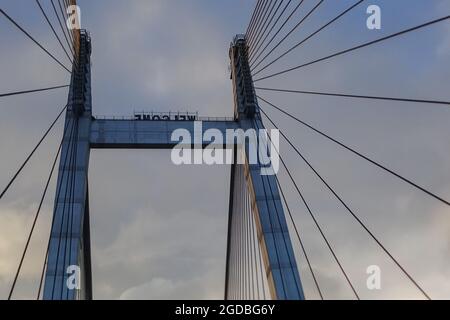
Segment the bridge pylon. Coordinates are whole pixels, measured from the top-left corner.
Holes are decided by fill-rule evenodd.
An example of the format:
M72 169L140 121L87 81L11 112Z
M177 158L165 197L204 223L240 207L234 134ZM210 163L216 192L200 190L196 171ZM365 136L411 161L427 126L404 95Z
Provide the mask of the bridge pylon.
M83 30L79 30L76 37L78 41L76 47L77 57L74 61L68 100L56 192L45 279L43 298L47 300L63 300L92 299L91 262L88 187L88 172L90 152L90 135L92 119L91 72L90 56L91 52L91 40L88 33Z
M260 161L256 164L249 160L251 146L248 140L244 140L244 164L233 164L231 174L228 237L227 264L225 299L244 299L255 298L249 293L254 291L255 284L254 275L252 277L236 267L234 255L240 255L234 252L242 249L233 245L233 237L237 237L242 232L233 220L249 222L251 232L255 232L259 250L263 263L262 270L257 271L258 275L263 272L263 281L267 284L270 298L280 300L293 300L304 299L304 295L282 202L280 196L276 178L273 174L263 174L265 168ZM262 120L250 70L247 43L244 35L237 35L230 47L231 77L233 85L234 103L234 115L239 127L246 131L253 130L257 133L265 129ZM233 276L249 282L243 289L240 284L236 285ZM251 264L255 269L258 261L250 261L244 258L244 264ZM249 217L245 218L242 211L249 211ZM249 202L243 207L235 202ZM235 154L239 153L238 149L235 145ZM264 143L271 144L270 138ZM280 152L276 148L273 152ZM237 260L242 260L242 253L241 257ZM249 232L247 228L244 232Z

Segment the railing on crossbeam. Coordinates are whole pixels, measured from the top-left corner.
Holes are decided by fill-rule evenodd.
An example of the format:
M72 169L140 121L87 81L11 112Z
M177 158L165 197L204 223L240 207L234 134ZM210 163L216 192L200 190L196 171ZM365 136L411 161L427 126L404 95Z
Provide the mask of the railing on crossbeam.
M144 121L148 120L153 121L180 121L192 119L196 121L207 121L212 122L216 121L218 122L231 121L235 121L234 117L219 117L203 116L199 116L198 113L176 112L169 112L165 113L161 112L145 112L141 113L136 113L132 116L109 115L98 115L94 117L97 120L117 120L140 121ZM176 120L182 117L186 117L186 119L180 120ZM141 117L145 115L150 116L147 118Z

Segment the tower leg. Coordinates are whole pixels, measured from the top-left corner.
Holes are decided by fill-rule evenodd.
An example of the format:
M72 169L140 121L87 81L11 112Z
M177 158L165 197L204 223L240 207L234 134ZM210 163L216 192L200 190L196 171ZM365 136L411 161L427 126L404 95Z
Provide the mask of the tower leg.
M58 181L56 193L54 214L50 240L44 291L44 300L64 300L83 299L92 297L90 273L89 212L87 179L90 149L89 144L90 118L82 117L75 119L68 110L65 133L60 162Z
M247 156L247 163L245 166L246 171L245 176L251 197L252 209L256 223L259 242L259 245L262 251L269 288L272 298L279 300L304 300L304 295L302 286L287 224L284 209L280 196L276 179L274 175L261 175L261 169L265 168L260 164L250 164ZM264 129L262 122L258 118L255 121L243 120L242 125L245 130L254 128L255 130ZM247 143L246 150L248 155L249 147ZM253 126L257 123L257 129Z
M303 291L282 203L275 175L262 175L263 167L259 161L255 164L249 160L250 142L244 141L246 158L245 171L246 183L250 196L252 210L257 228L259 246L262 253L265 266L265 271L272 299L286 299L291 300L304 299ZM231 74L235 106L235 119L239 122L239 126L245 131L254 129L258 136L258 130L264 129L261 117L249 63L247 41L244 35L237 35L230 48Z
M230 276L231 269L230 265L231 261L231 256L232 252L231 243L233 234L233 230L232 225L233 221L234 195L235 191L234 186L236 171L236 165L235 163L231 165L230 174L230 182L229 205L228 219L227 242L226 258L225 281L225 292L224 299L229 301L230 297L230 292L232 288L230 288L231 274ZM234 158L236 158L236 148L234 148Z
M77 30L76 54L78 55L77 64L74 65L72 75L60 162L49 247L43 297L46 300L64 300L87 299L92 298L89 223L88 183L88 172L90 152L90 134L92 118L91 77L90 59L91 49L90 38L87 32Z
M82 277L84 290L82 292L84 293L83 300L93 300L92 278L91 257L90 225L90 218L89 195L89 188L87 185L86 202L83 225L83 250L82 250L84 254L83 259L83 271Z

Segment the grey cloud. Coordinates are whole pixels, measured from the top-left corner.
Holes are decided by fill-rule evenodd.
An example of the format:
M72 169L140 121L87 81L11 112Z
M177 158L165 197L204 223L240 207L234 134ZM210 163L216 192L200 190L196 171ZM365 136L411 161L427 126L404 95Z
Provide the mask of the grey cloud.
M174 167L169 160L169 153L161 151L93 151L90 178L95 298L223 298L229 169L225 167ZM108 7L96 1L80 1L83 11L84 26L91 31L93 39L93 81L94 109L96 114L130 115L134 109L160 109L194 108L206 115L230 115L232 111L232 93L227 71L229 42L234 34L244 30L253 2L236 0L226 6L206 1L109 1ZM447 208L305 129L260 103L277 122L349 204L434 298L447 298L450 293L449 221ZM450 193L448 110L441 107L259 92L263 96L321 129L447 198ZM266 86L401 96L436 97L449 101L449 29L443 25L388 43L258 84ZM349 273L364 298L420 298L419 294L304 165L284 142L281 151ZM378 1L387 12L383 30L376 35L364 29L364 7L338 24L334 30L325 32L273 67L273 72L356 44L436 17L449 10L447 1L436 1L434 8L416 13L430 1L417 0L412 7L409 0L395 2ZM17 159L22 159L66 97L63 92L0 101L0 150L9 150L1 155L0 185L4 185L17 165ZM54 137L39 154L39 158L0 208L0 228L6 230L0 236L0 294L6 295L14 265L24 240L18 234L27 229L58 137ZM285 183L287 196L326 298L352 298L351 292L283 171L279 177ZM42 82L63 81L65 75L42 56L28 47L26 40L13 38L9 46L1 50L1 71L6 70L11 79L0 78L3 90L39 86ZM43 258L41 249L33 248L18 297L31 297ZM328 4L309 20L290 43L300 40L352 1ZM366 266L378 263L382 269L383 288L379 293L365 289ZM307 297L318 298L303 257L298 258ZM51 203L49 198L37 242L44 241ZM53 43L43 24L35 28L47 43ZM2 37L15 31L0 28Z

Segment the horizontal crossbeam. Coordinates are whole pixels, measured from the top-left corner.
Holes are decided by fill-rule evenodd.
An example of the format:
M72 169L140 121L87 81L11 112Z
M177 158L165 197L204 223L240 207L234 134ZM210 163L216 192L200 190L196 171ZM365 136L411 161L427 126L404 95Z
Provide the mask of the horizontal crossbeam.
M202 137L205 132L210 129L220 130L225 138L227 129L236 129L239 127L237 122L231 121L201 121L201 132L196 132L195 121L178 121L174 120L158 121L115 120L101 119L92 121L90 137L90 144L92 149L170 149L178 145L178 141L171 141L172 134L178 129L186 129L194 140L194 135Z

